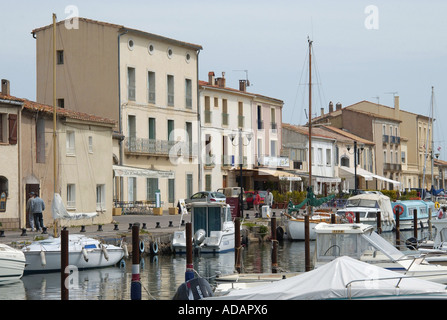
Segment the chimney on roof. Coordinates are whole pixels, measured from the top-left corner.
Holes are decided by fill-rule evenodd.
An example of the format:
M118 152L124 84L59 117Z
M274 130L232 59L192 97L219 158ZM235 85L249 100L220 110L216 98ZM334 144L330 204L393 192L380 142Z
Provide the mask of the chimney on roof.
M246 92L247 82L246 80L239 80L239 90L243 92Z
M400 110L399 103L399 96L395 95L397 96L394 96L394 108L397 112L398 111Z
M220 78L216 78L216 84L220 87L225 87L225 81L226 83L225 76L225 72L222 72L222 77Z
M321 112L321 116L325 115L324 114L324 108L320 108Z
M334 110L333 102L331 100L329 103L329 113L333 112Z
M10 81L5 79L2 79L1 82L1 93L5 95L10 96Z
M341 110L342 109L342 105L339 101L336 105L336 110Z
M208 74L208 84L210 85L214 85L214 80L215 82L214 77L215 75L213 71L210 71Z

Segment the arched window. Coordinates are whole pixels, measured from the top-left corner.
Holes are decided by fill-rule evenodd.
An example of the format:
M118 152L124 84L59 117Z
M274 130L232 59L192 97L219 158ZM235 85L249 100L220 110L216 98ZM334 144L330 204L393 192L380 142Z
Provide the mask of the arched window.
M340 165L343 166L349 167L349 162L350 164L349 157L345 156L344 156L341 157Z

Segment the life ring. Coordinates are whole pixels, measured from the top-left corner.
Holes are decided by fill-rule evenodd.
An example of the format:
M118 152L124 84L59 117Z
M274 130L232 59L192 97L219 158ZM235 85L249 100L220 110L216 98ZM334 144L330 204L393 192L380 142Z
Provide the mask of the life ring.
M400 214L398 215L402 215L404 211L404 209L402 205L398 204L394 206L393 211L395 215L397 214L396 211Z
M355 216L353 212L346 212L345 215L346 218L348 219L349 223L353 223L354 221Z
M144 253L145 249L144 241L140 240L139 245L140 253Z
M155 241L151 243L151 253L156 254L158 253L159 249L157 241Z
M434 205L437 210L438 208L439 210L440 206L439 202L435 202L435 203Z

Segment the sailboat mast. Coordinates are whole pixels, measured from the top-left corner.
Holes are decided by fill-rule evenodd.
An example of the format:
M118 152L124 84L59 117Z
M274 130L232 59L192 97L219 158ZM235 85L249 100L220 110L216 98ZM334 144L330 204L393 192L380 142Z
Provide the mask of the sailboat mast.
M54 193L58 192L57 191L57 154L56 150L57 146L56 119L57 115L56 114L56 57L56 14L53 14L53 158L54 164L53 168L54 188Z
M53 173L54 183L53 202L54 200L54 196L57 192L57 165L58 167L57 160L57 130L56 126L57 120L57 112L56 89L56 32L56 14L53 13ZM54 219L53 226L53 236L57 238L57 219Z
M434 171L433 173L434 167L434 143L433 136L434 134L433 127L434 109L433 111L434 105L434 87L432 86L431 105L431 119L430 117L431 123L431 167L431 185L434 186ZM433 198L433 193L432 196Z
M309 157L308 161L309 181L309 186L313 185L312 184L312 161L311 163L312 155L312 141L311 137L312 133L312 81L311 83L312 77L312 67L311 69L312 61L311 51L312 47L312 42L308 37L309 49L309 132L308 136L309 142Z

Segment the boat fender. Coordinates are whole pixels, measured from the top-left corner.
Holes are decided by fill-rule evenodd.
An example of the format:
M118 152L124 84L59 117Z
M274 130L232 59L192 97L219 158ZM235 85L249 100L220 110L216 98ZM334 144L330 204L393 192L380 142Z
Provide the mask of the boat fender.
M393 209L394 214L396 215L398 211L399 216L400 215L402 215L404 211L404 209L402 205L398 204L394 206Z
M46 266L46 259L45 252L42 250L40 253L41 260L41 264L42 266Z
M276 230L276 237L278 241L282 241L284 238L284 229L280 226L278 226Z
M106 246L102 244L101 245L101 251L103 252L104 256L107 261L109 260L109 257Z
M87 263L89 259L88 258L88 254L86 249L85 248L84 246L81 251L84 259Z
M159 249L157 241L155 241L151 243L151 253L156 254L158 254Z
M120 264L120 268L123 269L126 267L126 263L123 258L122 260L121 258Z
M346 212L345 215L349 222L349 223L353 223L354 221L354 219L355 217L353 212Z
M439 202L435 202L435 203L434 205L437 210L438 208L439 210L440 206Z
M187 281L178 287L177 291L174 296L172 300L201 300L207 297L213 297L213 291L208 281L202 278L194 278Z
M127 259L129 256L128 248L126 243L123 243L122 246L124 253L124 257Z
M144 241L140 240L139 245L140 253L144 253L145 249Z

